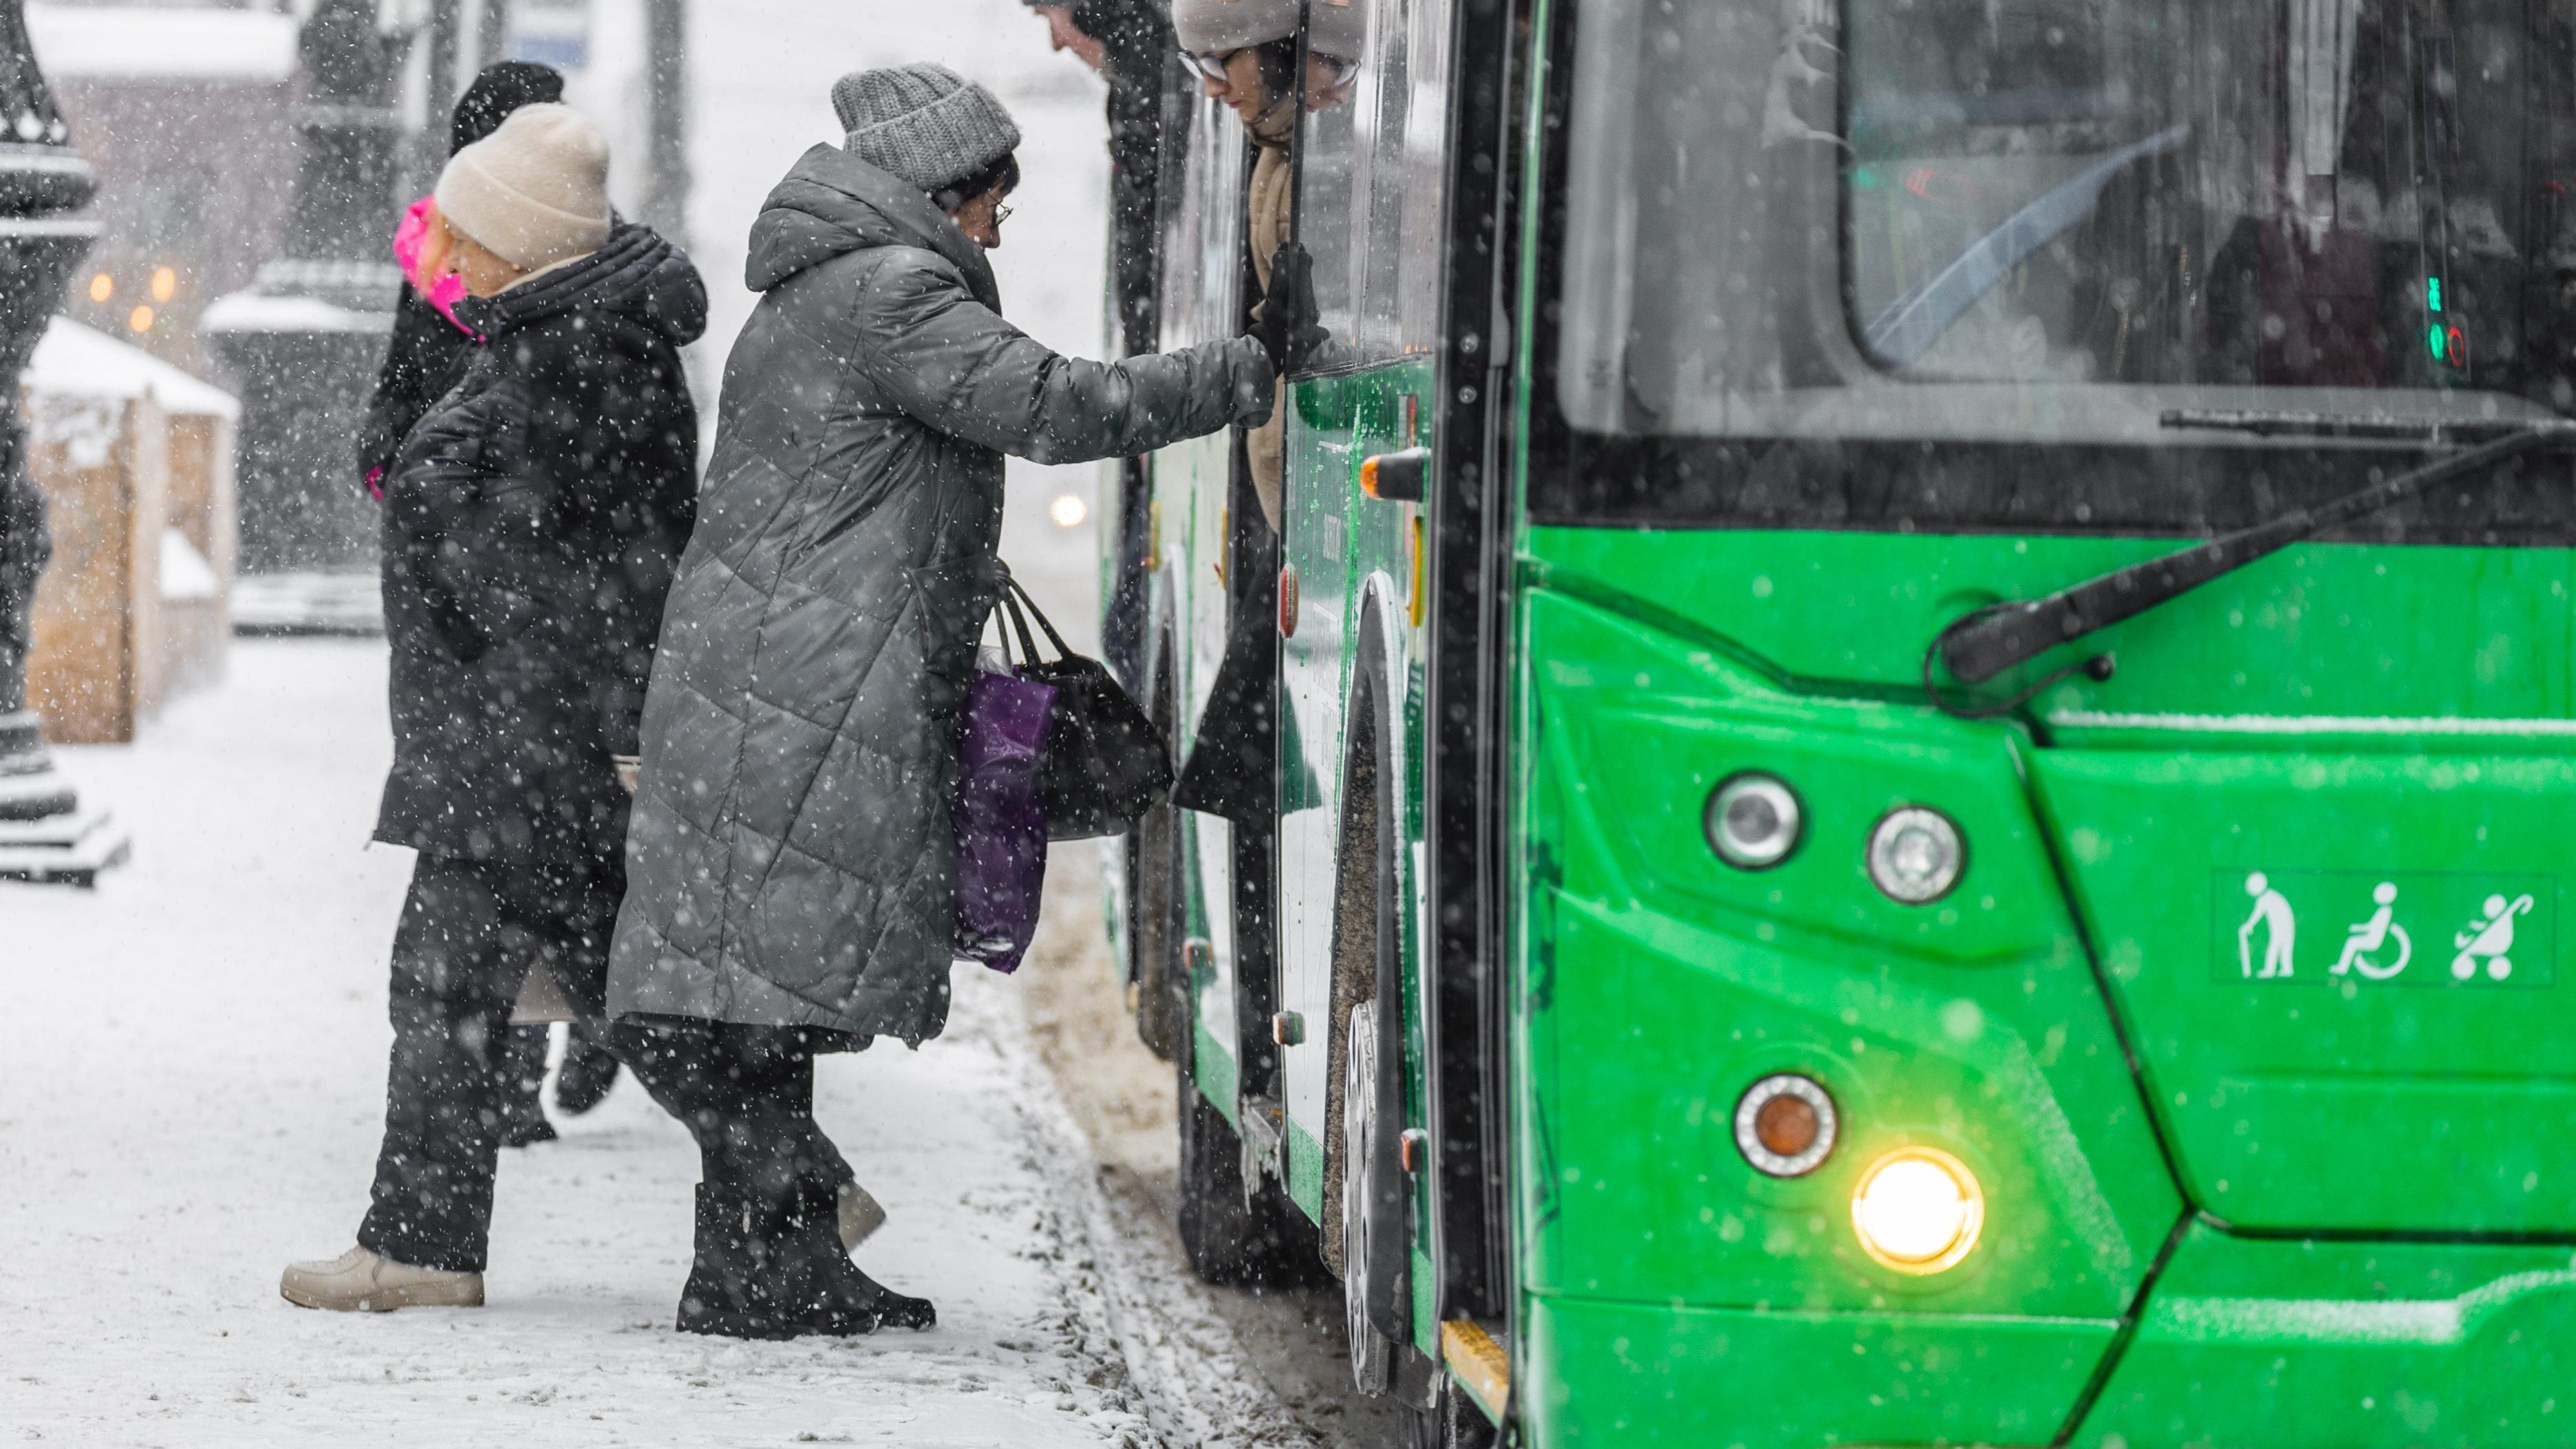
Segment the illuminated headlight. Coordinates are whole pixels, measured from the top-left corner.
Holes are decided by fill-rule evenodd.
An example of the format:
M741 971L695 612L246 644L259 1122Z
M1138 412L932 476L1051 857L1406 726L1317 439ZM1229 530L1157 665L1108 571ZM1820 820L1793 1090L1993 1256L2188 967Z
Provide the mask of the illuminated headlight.
M1870 836L1866 868L1874 884L1891 899L1903 904L1918 905L1938 900L1956 886L1964 866L1964 843L1956 824L1938 811L1921 807L1900 807L1882 818Z
M1756 1081L1740 1098L1734 1117L1734 1134L1739 1150L1752 1166L1769 1176L1785 1178L1809 1174L1829 1157L1837 1137L1837 1114L1832 1100L1821 1084L1805 1075L1779 1072Z
M1909 1146L1874 1161L1862 1175L1853 1200L1853 1219L1860 1245L1878 1263L1901 1272L1921 1275L1941 1272L1958 1264L1973 1250L1981 1232L1984 1213L1982 1190L1972 1172L1956 1158L1936 1149Z
M1796 847L1802 834L1803 818L1798 798L1783 780L1763 773L1742 773L1724 780L1711 795L1705 810L1704 828L1712 849L1725 862L1740 869L1761 870L1781 863Z

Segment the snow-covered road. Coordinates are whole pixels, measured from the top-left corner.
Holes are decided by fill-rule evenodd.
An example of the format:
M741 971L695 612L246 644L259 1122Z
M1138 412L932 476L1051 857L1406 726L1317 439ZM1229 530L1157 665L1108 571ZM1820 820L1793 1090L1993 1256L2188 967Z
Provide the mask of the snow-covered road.
M1060 1251L1062 1116L1037 1108L1007 981L961 967L951 1032L914 1054L894 1045L821 1063L818 1113L893 1215L860 1256L874 1274L939 1303L940 1328L840 1342L743 1344L677 1335L669 1327L689 1253L693 1148L630 1082L555 1143L504 1154L486 1308L366 1316L308 1313L276 1298L280 1265L345 1248L363 1208L383 1099L385 959L411 854L365 844L386 760L382 643L240 642L227 684L176 704L136 748L65 751L70 772L136 830L136 860L88 892L0 884L0 1418L0 1438L106 1445L903 1443L910 1446L1147 1443L1081 1255Z

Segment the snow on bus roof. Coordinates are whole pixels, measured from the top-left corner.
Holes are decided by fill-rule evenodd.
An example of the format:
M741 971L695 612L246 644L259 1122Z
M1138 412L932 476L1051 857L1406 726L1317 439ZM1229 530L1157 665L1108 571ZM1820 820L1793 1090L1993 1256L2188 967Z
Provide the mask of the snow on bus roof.
M297 61L297 27L292 15L259 10L134 6L31 4L25 8L28 27L40 67L52 79L146 79L282 83L291 77Z
M118 398L152 397L168 414L238 417L239 403L230 393L175 366L101 332L58 315L52 318L21 379L31 391L57 395Z

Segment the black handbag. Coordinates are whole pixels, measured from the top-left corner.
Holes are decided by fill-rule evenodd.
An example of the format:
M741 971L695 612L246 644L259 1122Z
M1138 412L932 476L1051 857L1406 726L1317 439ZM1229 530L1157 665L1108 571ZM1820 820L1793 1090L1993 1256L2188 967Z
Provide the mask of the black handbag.
M1007 581L1001 602L1018 637L1019 655L1014 672L1057 689L1039 768L1039 790L1050 840L1071 840L1123 834L1170 794L1173 776L1168 738L1100 662L1074 653L1015 579ZM1051 661L1040 659L1027 621L1033 616L1058 655Z

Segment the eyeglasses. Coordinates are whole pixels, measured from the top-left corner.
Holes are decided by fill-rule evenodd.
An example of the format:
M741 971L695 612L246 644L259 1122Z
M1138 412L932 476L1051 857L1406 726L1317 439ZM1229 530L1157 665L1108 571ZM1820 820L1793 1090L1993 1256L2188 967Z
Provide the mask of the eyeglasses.
M1233 51L1202 53L1185 53L1185 58L1199 74L1210 80L1222 83L1228 80L1227 67L1232 56L1241 53L1241 48Z
M997 227L1013 214L1014 209L1011 204L1004 202L995 204L992 215L992 223Z
M1232 51L1203 53L1186 53L1185 58L1197 73L1211 81L1225 83L1229 80L1228 65L1232 57L1252 47L1243 47ZM1328 88L1338 88L1349 83L1361 68L1358 61L1313 52L1309 57L1311 62L1323 68Z

